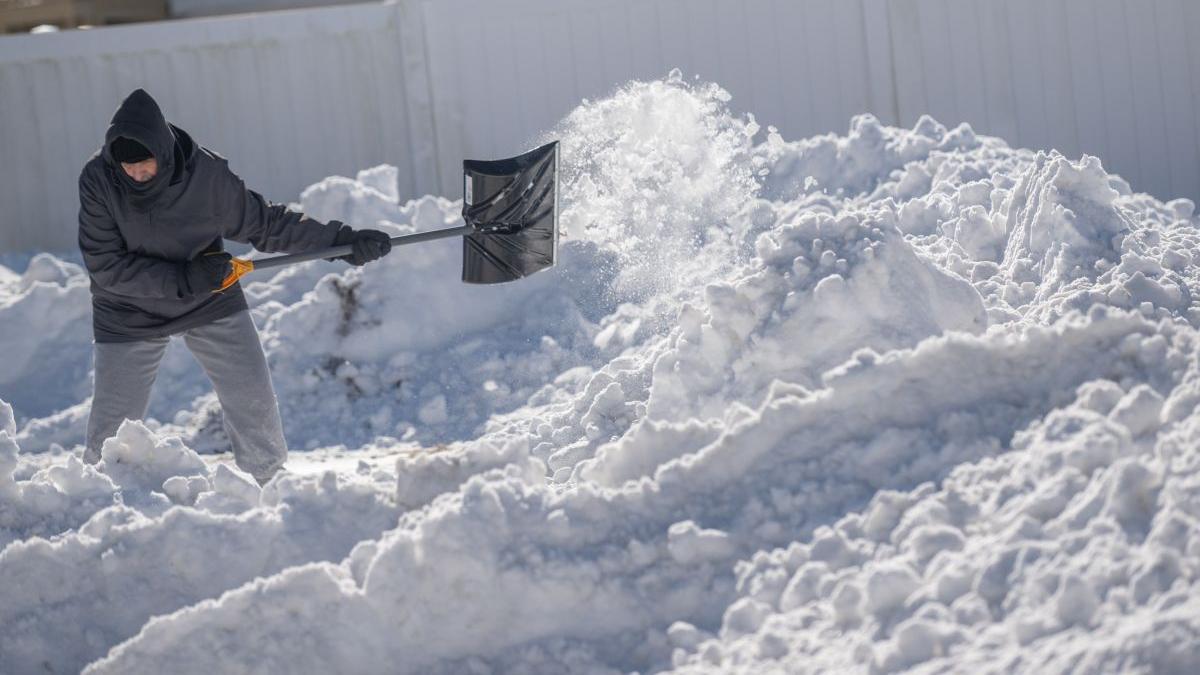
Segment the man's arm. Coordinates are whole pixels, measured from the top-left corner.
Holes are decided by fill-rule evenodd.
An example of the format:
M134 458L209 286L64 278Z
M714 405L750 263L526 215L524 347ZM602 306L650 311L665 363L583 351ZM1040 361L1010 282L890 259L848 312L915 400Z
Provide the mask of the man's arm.
M231 204L230 210L224 213L224 237L235 241L251 244L255 249L264 252L300 253L333 246L339 230L343 226L337 221L323 223L291 210L282 204L272 203L257 192L247 188L241 178L224 166L225 174L220 182L218 198L222 204Z
M79 245L85 265L91 276L100 287L117 294L133 297L181 299L190 295L183 266L175 262L130 252L110 212L85 175L81 175L79 182L80 205L79 218Z

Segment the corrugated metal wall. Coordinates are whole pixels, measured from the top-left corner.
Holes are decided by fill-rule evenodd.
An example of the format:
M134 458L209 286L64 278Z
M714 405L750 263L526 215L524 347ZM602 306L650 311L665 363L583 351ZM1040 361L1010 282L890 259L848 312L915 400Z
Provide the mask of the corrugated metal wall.
M0 251L72 247L74 242L75 179L82 163L98 144L111 111L130 89L144 85L160 99L171 118L230 159L250 184L277 200L293 200L304 186L329 174L345 174L384 161L400 166L402 194L459 196L461 158L514 155L586 97L600 97L630 79L662 77L673 67L723 84L734 95L732 106L780 128L786 139L845 129L852 114L869 110L886 122L910 125L925 111L949 125L968 120L978 132L1000 135L1017 145L1096 155L1138 188L1164 198L1200 196L1200 2L1190 0L404 0L394 5L363 5L0 39Z
M672 66L719 83L732 93L734 109L753 112L761 124L775 124L788 140L847 128L851 115L869 110L888 123L910 126L925 112L950 126L967 120L977 132L1001 136L1015 146L1058 149L1067 155L1094 154L1138 189L1166 199L1184 196L1200 202L1200 0L561 0L552 3L535 0L437 0L424 6L444 181L455 176L452 158L473 153L504 155L520 150L531 135L553 124L582 97L597 97L630 78L662 77Z
M1200 0L891 0L889 6L899 120L908 125L924 111L943 121L968 121L978 131L1004 137L1017 146L1058 149L1068 156L1093 154L1139 189L1163 198L1187 197L1200 202Z
M886 17L871 15L859 0L734 0L560 0L556 2L522 0L482 3L477 0L441 0L424 4L430 68L444 184L456 176L452 158L473 152L502 156L514 153L572 109L583 98L601 97L629 79L661 78L676 66L687 76L718 82L732 93L734 109L753 112L760 123L777 125L789 139L847 128L851 115L870 110L886 120L895 119L888 49L878 49L877 39L887 40Z
M129 91L143 86L159 101L169 119L190 132L198 142L226 156L249 185L278 201L296 200L303 187L331 174L352 175L359 169L385 162L399 165L402 192L415 196L439 190L430 168L434 160L427 85L422 79L410 93L404 35L396 6L362 5L212 19L199 19L37 35L0 37L0 251L74 248L78 204L77 179L82 165L98 148L112 113Z

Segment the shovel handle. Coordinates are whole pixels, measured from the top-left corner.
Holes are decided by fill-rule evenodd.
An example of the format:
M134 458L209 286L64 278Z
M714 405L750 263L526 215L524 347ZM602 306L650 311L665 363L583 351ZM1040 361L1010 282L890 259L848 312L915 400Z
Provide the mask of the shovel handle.
M255 260L236 258L231 258L232 270L223 281L217 292L223 291L229 288L243 276L255 270L280 267L315 260L340 257L352 253L352 245L342 245L314 251L273 257ZM452 237L465 235L474 230L469 224L457 227L395 236L389 239L393 247Z

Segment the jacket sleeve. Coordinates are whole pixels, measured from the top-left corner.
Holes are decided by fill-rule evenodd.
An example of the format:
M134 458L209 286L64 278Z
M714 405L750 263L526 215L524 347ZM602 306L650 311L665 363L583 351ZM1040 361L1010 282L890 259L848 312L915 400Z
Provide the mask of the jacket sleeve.
M79 218L79 245L85 265L91 277L99 287L114 293L131 297L158 298L182 298L187 296L182 265L175 262L130 252L105 202L85 173L81 175L79 182L80 205Z
M223 216L225 229L223 237L236 241L250 244L257 250L265 252L297 253L311 251L332 246L341 224L336 221L324 223L288 209L286 205L271 202L258 193L247 188L240 177L227 169L221 184L220 203L230 205L229 209Z

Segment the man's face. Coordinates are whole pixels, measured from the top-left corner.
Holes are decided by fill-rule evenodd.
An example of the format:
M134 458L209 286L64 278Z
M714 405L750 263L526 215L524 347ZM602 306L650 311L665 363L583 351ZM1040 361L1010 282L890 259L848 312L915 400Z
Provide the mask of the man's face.
M156 159L152 157L136 163L128 163L122 162L121 165L126 174L137 182L142 183L149 181L154 178L158 171L158 167Z

